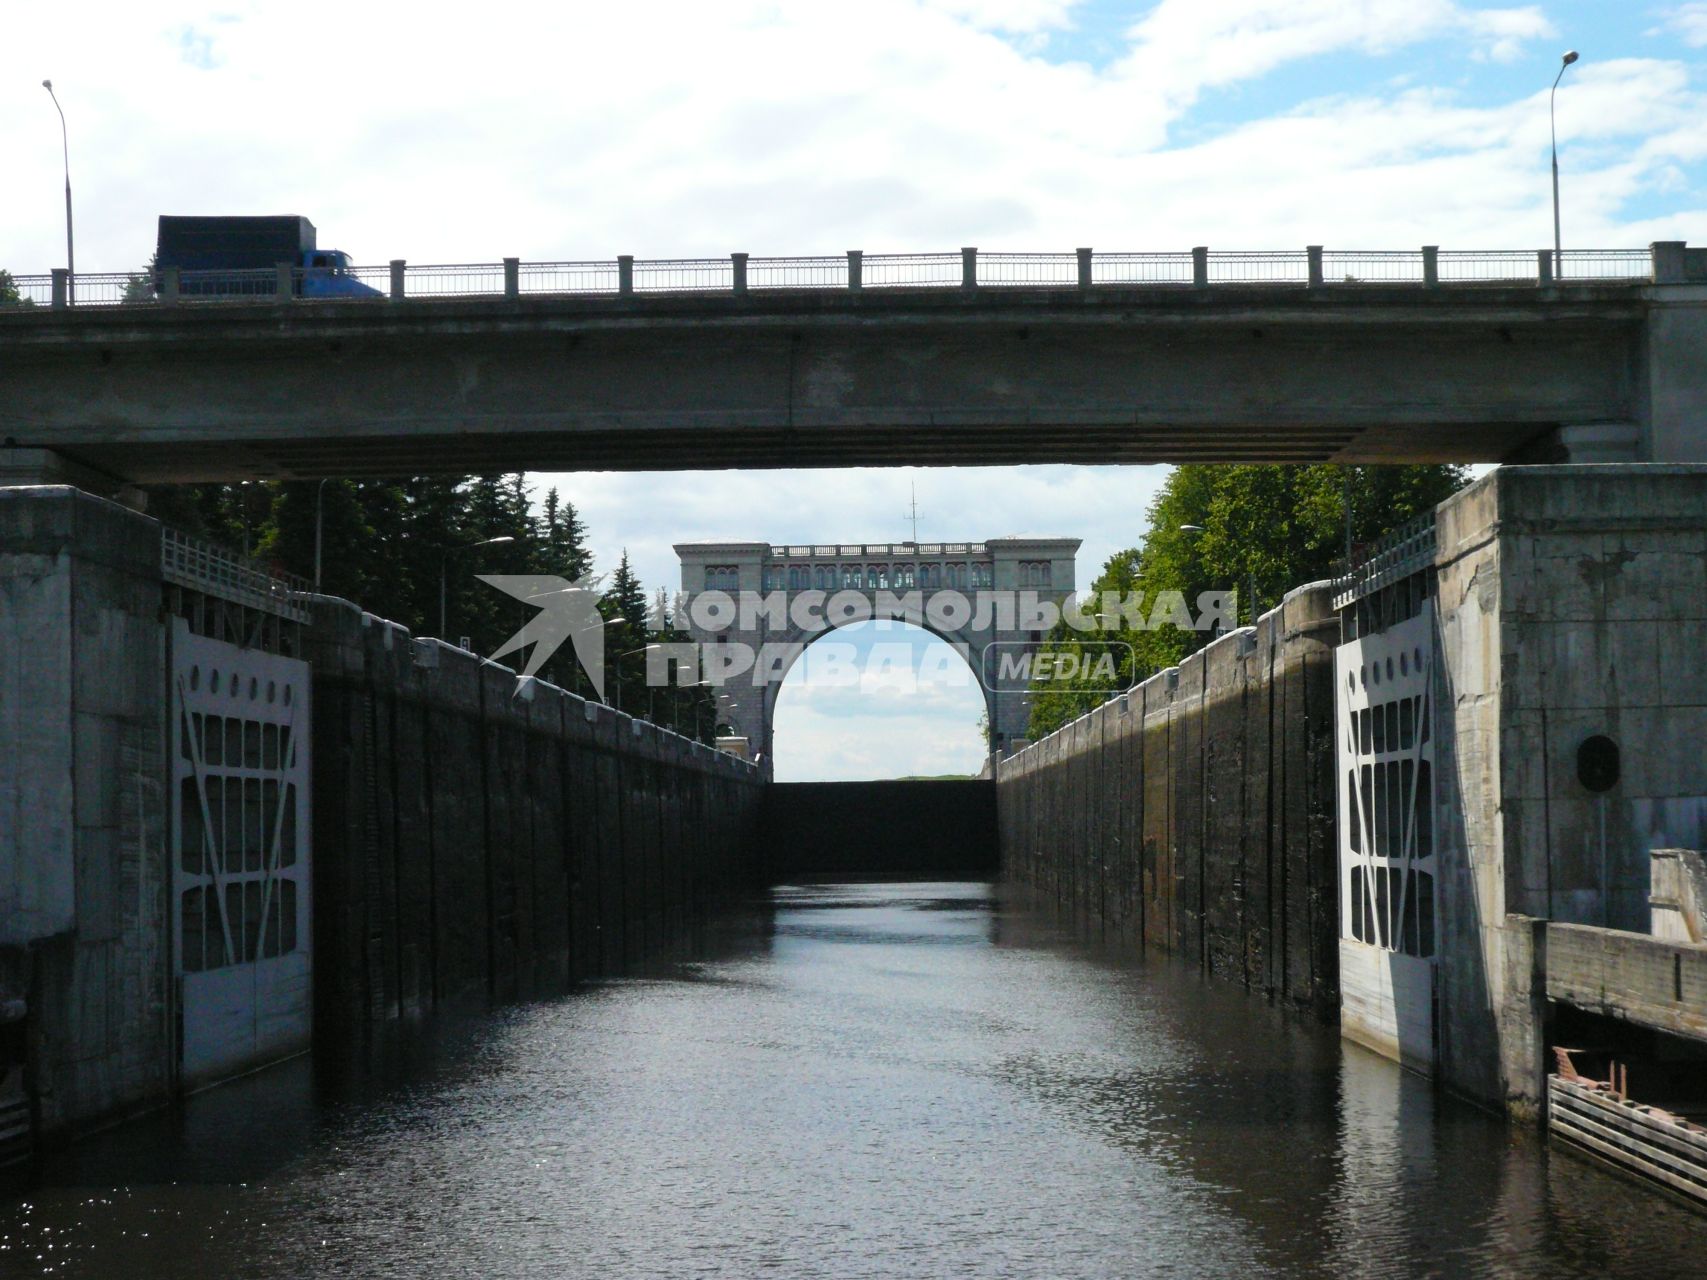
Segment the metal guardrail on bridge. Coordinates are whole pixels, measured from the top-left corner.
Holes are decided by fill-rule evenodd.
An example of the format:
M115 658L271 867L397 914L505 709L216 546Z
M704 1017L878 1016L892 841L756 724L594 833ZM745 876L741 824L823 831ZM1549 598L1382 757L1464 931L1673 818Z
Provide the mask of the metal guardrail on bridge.
M1080 249L1071 253L984 252L972 247L941 253L760 257L739 253L717 258L639 260L627 255L604 261L525 262L512 257L495 263L421 265L400 260L342 270L281 266L257 271L178 271L69 274L65 271L12 277L18 296L10 305L45 307L196 305L267 300L357 303L399 299L597 296L910 289L1103 288L1192 289L1239 285L1290 288L1409 286L1420 288L1510 287L1664 283L1694 279L1701 251L1673 242L1642 249L1453 251L1432 246L1402 251L1348 251L1312 246L1301 250L1129 252Z

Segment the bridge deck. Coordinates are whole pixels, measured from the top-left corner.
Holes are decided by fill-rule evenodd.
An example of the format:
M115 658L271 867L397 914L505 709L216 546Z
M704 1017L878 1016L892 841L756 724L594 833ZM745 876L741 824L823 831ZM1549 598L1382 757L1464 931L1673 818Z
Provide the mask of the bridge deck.
M1562 424L1632 419L1644 331L1658 287L1605 282L1560 288L1372 285L843 290L543 296L46 309L0 313L0 436L6 444L51 449L116 478L141 482L499 469L633 469L1050 462L1261 461L1495 461L1511 458Z

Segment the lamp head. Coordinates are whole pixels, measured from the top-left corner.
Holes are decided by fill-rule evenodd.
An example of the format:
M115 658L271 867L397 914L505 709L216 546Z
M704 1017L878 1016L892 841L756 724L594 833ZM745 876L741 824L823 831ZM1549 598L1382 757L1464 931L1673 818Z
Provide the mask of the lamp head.
M1561 63L1565 66L1571 65L1579 59L1578 51L1572 50L1563 54Z

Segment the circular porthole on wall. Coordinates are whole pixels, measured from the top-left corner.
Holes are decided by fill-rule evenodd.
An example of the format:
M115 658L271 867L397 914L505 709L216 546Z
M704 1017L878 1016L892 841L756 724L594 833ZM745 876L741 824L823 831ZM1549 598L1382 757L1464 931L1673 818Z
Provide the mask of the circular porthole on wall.
M1620 750L1617 744L1606 735L1593 735L1583 741L1577 750L1577 775L1582 786L1591 792L1599 793L1608 791L1618 783L1621 771Z

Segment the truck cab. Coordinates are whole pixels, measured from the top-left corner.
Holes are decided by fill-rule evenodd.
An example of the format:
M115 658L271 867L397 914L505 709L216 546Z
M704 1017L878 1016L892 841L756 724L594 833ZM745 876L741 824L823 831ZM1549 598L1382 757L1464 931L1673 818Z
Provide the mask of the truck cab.
M381 291L362 282L351 273L352 264L348 255L340 250L316 250L304 254L301 263L303 270L298 286L299 297L381 297Z

